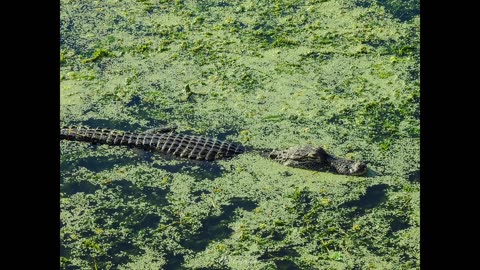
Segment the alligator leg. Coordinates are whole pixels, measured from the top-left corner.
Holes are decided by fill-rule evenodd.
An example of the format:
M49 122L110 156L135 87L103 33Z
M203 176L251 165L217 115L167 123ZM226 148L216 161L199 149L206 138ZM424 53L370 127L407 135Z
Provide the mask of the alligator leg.
M145 131L145 133L156 134L162 134L171 132L175 132L177 128L177 126L176 125L170 126L165 126L167 125L163 126L162 126L154 128L149 129Z

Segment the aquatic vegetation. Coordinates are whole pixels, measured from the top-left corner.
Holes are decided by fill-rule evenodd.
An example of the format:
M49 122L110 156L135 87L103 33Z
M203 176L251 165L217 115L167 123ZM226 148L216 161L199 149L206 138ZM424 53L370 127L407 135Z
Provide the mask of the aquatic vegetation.
M126 148L61 141L61 269L129 269L141 267L156 269L359 269L419 269L420 184L419 163L419 24L418 1L342 0L218 1L109 0L105 1L61 0L61 48L60 52L61 120L68 124L81 124L126 130L141 130L175 123L180 131L207 135L239 142L258 148L281 148L309 144L323 146L335 155L367 161L370 171L366 178L353 177L288 168L252 153L214 164L204 164L162 157Z
M98 61L100 59L111 56L112 55L108 50L102 49L96 49L91 58L89 58L82 60L82 63L86 63Z

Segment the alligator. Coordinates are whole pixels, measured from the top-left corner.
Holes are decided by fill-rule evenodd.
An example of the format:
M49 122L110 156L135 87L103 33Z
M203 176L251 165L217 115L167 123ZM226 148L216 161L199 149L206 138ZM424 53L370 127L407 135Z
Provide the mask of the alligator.
M90 142L96 144L105 144L115 146L125 146L144 149L150 151L168 154L178 157L202 161L213 161L232 158L248 151L256 151L265 156L287 166L318 171L327 171L339 174L360 176L366 174L367 168L366 163L336 157L328 153L321 147L308 146L292 147L285 150L257 149L248 149L241 144L219 140L215 138L203 136L184 134L176 132L176 126L169 127L167 126L151 129L143 132L125 131L102 128L93 128L85 126L66 126L60 128L60 140L66 140Z

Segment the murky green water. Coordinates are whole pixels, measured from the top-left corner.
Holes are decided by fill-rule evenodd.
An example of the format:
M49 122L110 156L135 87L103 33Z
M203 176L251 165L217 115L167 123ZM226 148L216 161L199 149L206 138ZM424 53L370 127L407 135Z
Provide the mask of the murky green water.
M419 165L419 22L418 1L319 0L303 1L219 1L109 0L103 1L61 0L61 121L65 124L79 124L128 130L143 130L165 124L177 124L179 131L222 138L256 148L281 148L309 144L322 146L337 156L366 161L371 170L367 177L353 177L288 168L251 152L213 165L161 157L122 147L93 146L86 143L61 141L61 265L63 269L419 269L420 186Z

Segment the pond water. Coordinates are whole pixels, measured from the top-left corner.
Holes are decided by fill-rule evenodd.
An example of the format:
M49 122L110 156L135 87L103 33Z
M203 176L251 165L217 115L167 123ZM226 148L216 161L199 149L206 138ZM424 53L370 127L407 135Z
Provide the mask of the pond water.
M253 153L246 153L232 159L211 163L201 163L161 156L129 148L61 140L61 241L60 264L62 269L419 269L420 265L420 173L419 1L321 0L299 1L215 1L109 0L103 1L61 0L60 103L61 124L143 131L168 124L178 126L178 132L210 136L260 149L279 149L308 144L320 146L336 156L365 161L371 170L366 177L345 176L286 167Z

